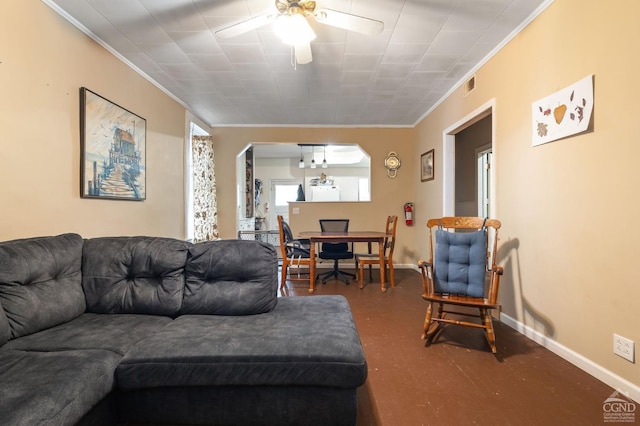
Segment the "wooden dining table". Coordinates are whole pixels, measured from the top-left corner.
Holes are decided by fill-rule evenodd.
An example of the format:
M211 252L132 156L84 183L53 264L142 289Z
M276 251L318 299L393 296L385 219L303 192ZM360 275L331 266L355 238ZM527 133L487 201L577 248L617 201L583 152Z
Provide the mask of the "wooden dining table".
M301 239L310 239L310 258L315 259L315 247L317 243L330 242L368 242L370 251L372 242L378 242L378 246L380 261L380 271L381 291L386 293L384 267L384 241L387 236L386 232L370 231L327 232L313 231L303 231L298 234ZM309 293L315 292L315 280L316 274L315 269L315 262L311 262L310 267L310 282Z

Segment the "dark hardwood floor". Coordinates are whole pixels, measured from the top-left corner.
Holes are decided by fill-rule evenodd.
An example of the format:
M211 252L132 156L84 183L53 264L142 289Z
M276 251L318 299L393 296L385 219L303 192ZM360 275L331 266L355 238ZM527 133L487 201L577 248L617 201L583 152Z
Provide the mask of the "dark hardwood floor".
M358 394L358 426L472 425L603 425L603 403L615 390L507 326L495 321L498 354L492 354L481 330L447 325L434 343L426 348L421 336L426 304L421 298L422 290L419 273L411 270L396 270L397 287L381 293L377 273L374 269L374 282L361 289L353 282L349 285L333 280L317 285L316 295L337 294L345 296L350 303L365 351L368 365L368 379ZM288 282L282 297L293 295L309 296L307 282Z

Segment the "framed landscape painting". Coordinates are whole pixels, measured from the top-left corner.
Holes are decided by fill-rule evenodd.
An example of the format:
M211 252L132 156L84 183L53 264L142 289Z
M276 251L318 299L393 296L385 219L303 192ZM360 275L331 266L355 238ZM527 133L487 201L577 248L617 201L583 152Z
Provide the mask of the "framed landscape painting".
M146 120L82 86L80 93L81 178L81 198L91 198L142 201L146 198Z

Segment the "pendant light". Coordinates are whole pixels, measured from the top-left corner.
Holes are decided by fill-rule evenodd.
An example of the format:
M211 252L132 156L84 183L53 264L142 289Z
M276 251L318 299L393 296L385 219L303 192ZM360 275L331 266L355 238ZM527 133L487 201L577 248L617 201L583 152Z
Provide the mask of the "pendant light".
M314 169L316 168L315 155L315 146L312 146L312 159L310 164L310 168Z
M326 158L326 145L323 146L324 150L323 159L322 165L322 168L328 168L328 164Z
M301 144L300 147L301 154L298 166L299 168L304 169L305 165L303 157L302 148Z

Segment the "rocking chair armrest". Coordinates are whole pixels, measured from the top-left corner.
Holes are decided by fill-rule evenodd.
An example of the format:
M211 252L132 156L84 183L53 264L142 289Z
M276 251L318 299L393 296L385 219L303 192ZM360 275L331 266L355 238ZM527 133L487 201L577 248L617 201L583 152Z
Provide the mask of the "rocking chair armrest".
M433 265L431 261L420 260L418 263L418 267L422 269L423 268L429 268Z
M418 267L420 268L422 277L422 281L424 293L423 297L427 295L433 294L434 290L434 286L432 278L433 274L433 261L426 261L422 260L418 262Z
M494 272L498 274L499 275L503 275L504 272L504 268L501 266L493 265L492 268L492 272Z
M500 276L502 276L504 272L504 267L493 264L490 271L491 273L491 278L487 298L491 304L497 304L497 300L500 282Z

